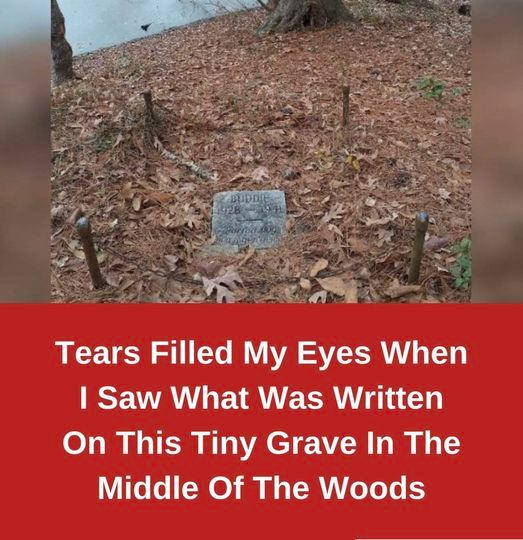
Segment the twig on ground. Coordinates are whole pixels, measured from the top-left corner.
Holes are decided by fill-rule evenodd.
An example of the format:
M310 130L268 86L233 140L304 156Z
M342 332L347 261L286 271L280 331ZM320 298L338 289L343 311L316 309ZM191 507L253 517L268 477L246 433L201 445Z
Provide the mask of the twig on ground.
M186 168L195 175L200 178L206 180L217 180L217 175L208 171L204 168L193 161L186 160L174 153L167 150L156 136L154 143L155 147L161 154L161 155L178 165L180 165Z

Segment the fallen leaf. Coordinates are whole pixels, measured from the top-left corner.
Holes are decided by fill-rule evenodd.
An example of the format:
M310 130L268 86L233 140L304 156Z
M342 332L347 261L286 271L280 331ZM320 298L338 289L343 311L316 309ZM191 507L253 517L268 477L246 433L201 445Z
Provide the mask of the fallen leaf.
M347 156L346 161L356 172L360 172L361 168L360 162L359 161L356 156L351 154Z
M394 280L385 293L388 297L392 299L396 299L410 294L422 292L422 285L400 285L398 280Z
M132 201L132 205L133 209L137 212L140 211L142 203L142 201L141 197L137 196L135 197L134 197Z
M346 286L346 288L344 298L345 303L358 303L358 285L356 280L351 280Z
M217 278L220 283L225 285L233 289L236 289L238 285L243 285L242 279L236 271L230 268L228 268L225 273Z
M313 266L310 271L309 276L312 278L316 277L318 274L320 272L328 267L329 263L327 260L322 258L317 261Z
M216 282L212 280L202 277L202 281L204 286L205 291L208 297L212 296L213 292L216 291L216 299L218 303L235 303L235 298L233 292Z
M119 133L115 142L113 146L113 148L115 148L123 141L124 137L121 133Z
M215 278L211 279L202 276L202 282L206 293L209 298L215 292L216 294L216 299L218 303L235 303L235 296L233 292L238 288L238 284L244 284L237 272L229 268L224 274Z
M231 291L225 287L219 286L217 286L216 290L216 294L217 302L220 303L235 303L235 297L232 291Z
M158 184L160 188L165 190L170 188L172 183L170 176L164 171L160 170L156 171L156 176L158 180Z
M83 212L81 208L77 207L71 214L67 221L71 225L75 224L77 220L83 216Z
M105 277L105 280L108 285L112 287L118 287L122 278L119 274L113 272L109 272Z
M73 253L76 258L81 260L85 260L85 256L84 252L81 247L79 241L75 239L68 243L69 250Z
M351 250L355 253L364 253L368 248L367 243L363 241L363 240L357 237L351 236L348 240L348 244Z
M127 182L123 187L121 191L121 194L124 200L129 200L133 198L135 193L132 182Z
M448 245L449 241L448 238L440 238L436 236L432 236L426 241L425 245L425 249L428 251L437 251Z
M178 261L179 261L179 257L174 255L165 255L165 260L168 266L170 271L172 272L176 269Z
M308 302L311 303L326 303L327 297L327 292L325 291L320 291L310 296Z
M259 182L262 182L269 179L269 173L267 168L265 167L257 167L252 173L252 179Z
M439 188L438 190L438 194L439 194L442 199L447 200L450 198L451 193L447 190L443 188Z
M306 96L301 99L301 102L305 105L307 113L310 114L312 114L313 110L313 106L312 101Z
M310 290L312 285L311 284L310 280L303 278L301 278L300 281L300 287L305 290L308 291Z
M193 277L193 279L202 280L201 274L208 276L215 275L222 270L223 264L218 259L210 258L200 258L195 261L195 267L200 273Z
M240 173L236 175L230 180L230 184L231 183L241 180L245 178L245 175L241 173Z
M328 223L333 220L341 219L346 212L343 204L338 203L333 206L321 219L321 223Z
M318 227L318 232L320 236L329 242L329 244L334 244L336 239L336 233L343 237L343 235L339 229L339 228L332 224L321 223Z
M390 243L394 234L394 231L390 230L381 229L376 233L378 237L378 241L376 243L378 247L382 247L384 243Z
M328 277L330 278L316 279L320 285L325 291L330 292L336 295L341 297L345 296L346 290L347 288L345 282L341 278L337 277Z
M398 215L395 211L392 215L392 216L381 218L374 219L372 218L368 218L365 222L366 226L368 227L378 225L385 225L395 220L398 216Z

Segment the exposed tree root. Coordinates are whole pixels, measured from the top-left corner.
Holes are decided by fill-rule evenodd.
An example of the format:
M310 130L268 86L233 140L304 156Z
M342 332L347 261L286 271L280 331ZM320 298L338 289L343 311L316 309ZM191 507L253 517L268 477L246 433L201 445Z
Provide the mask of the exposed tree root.
M266 21L259 30L260 34L280 32L286 32L308 28L316 28L323 27L352 18L350 13L342 0L281 0L276 8L268 17Z
M193 161L188 160L184 159L176 154L167 150L163 145L160 140L156 137L154 141L154 146L161 154L163 156L178 165L186 168L192 173L196 176L202 179L207 180L217 180L216 174L212 173L208 171L204 168Z

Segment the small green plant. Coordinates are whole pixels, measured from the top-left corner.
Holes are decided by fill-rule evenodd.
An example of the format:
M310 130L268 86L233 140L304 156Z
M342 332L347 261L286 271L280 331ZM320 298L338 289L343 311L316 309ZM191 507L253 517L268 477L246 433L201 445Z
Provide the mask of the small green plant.
M468 290L470 287L472 275L472 268L471 253L472 241L467 238L463 238L460 243L455 245L452 249L457 255L457 259L455 265L450 269L452 276L455 278L454 285L457 289Z
M464 89L460 87L457 87L452 89L451 93L453 97L457 97L461 95L464 91Z
M439 100L443 97L443 93L445 88L445 83L439 80L428 77L424 77L417 82L417 89L423 91L423 96L427 99L434 99Z
M461 116L455 119L454 124L456 127L464 129L469 129L471 126L471 122L470 118Z

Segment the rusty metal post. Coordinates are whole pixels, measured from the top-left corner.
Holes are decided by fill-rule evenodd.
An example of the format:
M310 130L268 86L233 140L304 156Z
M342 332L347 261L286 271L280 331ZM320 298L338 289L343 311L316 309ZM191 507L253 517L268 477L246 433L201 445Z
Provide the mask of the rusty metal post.
M145 105L144 114L144 140L146 145L152 147L154 144L156 134L155 130L156 116L155 118L153 99L151 90L145 90L142 94L144 101Z
M346 131L349 125L350 103L350 85L344 85L342 90L343 94L343 109L342 122L342 126Z
M92 282L95 289L99 289L105 286L106 283L101 273L94 245L90 221L87 217L81 217L76 223L76 229L79 235L82 245Z
M420 212L416 215L415 226L415 238L412 251L410 267L408 277L408 284L416 284L419 279L421 264L424 248L426 232L427 232L429 223L429 215L425 212Z

